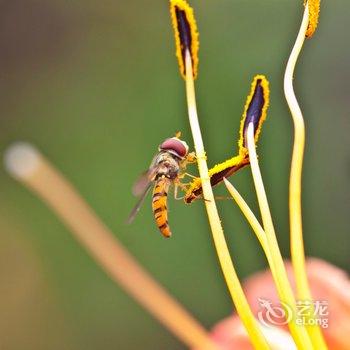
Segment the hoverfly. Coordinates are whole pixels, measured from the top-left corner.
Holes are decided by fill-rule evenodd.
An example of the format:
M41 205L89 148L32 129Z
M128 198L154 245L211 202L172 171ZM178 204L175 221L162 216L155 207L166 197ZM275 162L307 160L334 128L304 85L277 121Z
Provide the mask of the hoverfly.
M155 220L158 228L164 237L168 238L172 235L168 222L167 197L170 186L174 184L174 195L177 200L178 187L184 189L185 185L180 182L180 178L190 174L184 172L187 164L195 162L195 156L194 152L188 153L189 148L186 142L180 139L180 133L177 133L175 137L169 138L163 141L158 148L158 154L154 157L148 170L142 174L133 187L133 194L140 197L136 205L133 209L127 221L129 224L133 221L141 206L146 196L153 184L152 207Z

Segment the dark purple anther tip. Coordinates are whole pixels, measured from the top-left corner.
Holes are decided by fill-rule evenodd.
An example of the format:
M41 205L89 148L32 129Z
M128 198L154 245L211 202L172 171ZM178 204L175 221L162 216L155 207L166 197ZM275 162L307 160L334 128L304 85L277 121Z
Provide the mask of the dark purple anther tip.
M244 141L245 148L247 144L246 139L246 134L248 127L250 123L253 123L254 127L254 135L258 128L260 119L262 114L262 110L265 102L264 97L264 92L263 88L261 84L261 80L258 80L257 83L254 93L248 108L247 111L243 129Z

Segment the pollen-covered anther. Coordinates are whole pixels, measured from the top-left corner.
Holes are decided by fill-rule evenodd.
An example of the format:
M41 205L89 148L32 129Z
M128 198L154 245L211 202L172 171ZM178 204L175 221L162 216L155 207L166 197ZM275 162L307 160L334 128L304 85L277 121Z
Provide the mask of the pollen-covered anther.
M262 125L266 118L268 105L269 105L269 82L263 74L255 76L251 85L251 89L250 93L247 98L242 117L241 121L240 130L240 136L238 144L239 146L239 154L243 155L247 153L247 149L246 134L249 123L254 123L254 128L255 142L257 143L262 126Z
M251 90L247 98L240 126L240 135L238 143L239 149L239 154L225 161L214 166L213 168L209 169L209 174L211 185L214 186L222 182L224 178L226 178L232 175L250 163L245 133L246 134L249 123L254 123L254 129L255 141L257 143L263 122L266 118L268 105L269 105L269 82L263 74L255 76L251 85ZM191 183L185 195L184 201L189 204L198 198L202 195L202 186L200 178L196 178Z
M240 155L238 155L214 166L213 168L209 169L208 175L209 175L211 186L214 186L222 182L224 177L228 177L230 176L245 166L249 164L249 159ZM195 178L191 183L187 191L186 191L184 199L187 204L191 203L202 195L202 184L200 178Z
M176 50L176 55L178 60L180 72L184 80L186 76L186 52L188 51L190 55L192 64L193 77L196 78L198 70L198 62L199 36L193 10L185 0L170 0L170 9L175 38Z
M304 1L304 6L308 6L309 14L309 21L307 29L305 36L309 38L313 35L317 27L319 18L320 8L320 0L306 0L308 1Z

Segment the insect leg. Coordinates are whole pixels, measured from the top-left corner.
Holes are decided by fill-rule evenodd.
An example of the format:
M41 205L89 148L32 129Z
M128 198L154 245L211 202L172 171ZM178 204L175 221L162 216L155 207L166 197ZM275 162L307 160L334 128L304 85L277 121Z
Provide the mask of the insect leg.
M182 176L187 176L194 179L195 179L199 178L195 176L186 172L182 174L184 175Z
M190 152L186 157L186 162L189 163L193 163L197 162L197 158L195 154L195 152Z
M178 197L178 189L180 186L181 190L182 188L183 190L182 185L181 183L175 183L174 186L174 199L177 200L181 200L185 197L184 196Z
M185 159L181 161L181 165L180 163L181 168L185 169L186 168L188 164L192 164L197 162L197 158L196 157L195 152L190 152L186 157Z

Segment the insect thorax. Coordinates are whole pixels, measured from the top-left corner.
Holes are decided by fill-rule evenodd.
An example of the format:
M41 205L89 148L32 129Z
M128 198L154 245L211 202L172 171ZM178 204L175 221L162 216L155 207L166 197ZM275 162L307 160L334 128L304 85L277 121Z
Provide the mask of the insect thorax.
M164 176L172 180L176 179L178 177L180 168L179 164L180 160L179 158L178 158L174 155L166 151L158 153L160 154L155 158L155 165L156 165L158 169L157 174L157 178Z

